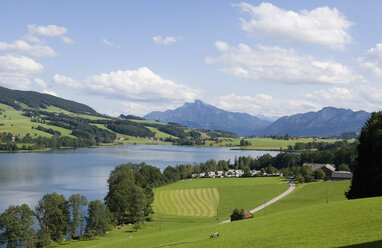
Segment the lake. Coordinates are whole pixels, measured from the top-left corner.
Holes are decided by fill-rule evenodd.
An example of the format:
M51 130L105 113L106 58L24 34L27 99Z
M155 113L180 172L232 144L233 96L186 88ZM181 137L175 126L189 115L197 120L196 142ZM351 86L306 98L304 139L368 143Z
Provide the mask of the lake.
M221 160L234 160L236 156L249 156L256 157L268 153L273 156L278 155L277 151L232 150L226 147L203 147L169 146L121 145L123 146L114 146L91 148L65 149L46 152L26 153L0 153L0 214L11 204L16 205L26 203L31 207L35 206L44 194L55 192L62 194L67 198L72 194L78 193L87 196L89 200L103 199L107 192L107 179L111 170L119 164L131 162L136 163L145 162L162 170L169 165L173 166L185 163L204 162L210 159Z

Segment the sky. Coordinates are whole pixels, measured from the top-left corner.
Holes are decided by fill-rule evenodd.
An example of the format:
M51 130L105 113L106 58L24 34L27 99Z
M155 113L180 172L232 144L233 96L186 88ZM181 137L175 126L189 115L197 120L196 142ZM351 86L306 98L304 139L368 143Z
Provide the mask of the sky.
M382 31L380 27L382 2L378 0L361 1L349 0L308 1L304 0L274 1L237 1L215 0L92 1L88 0L74 1L36 1L0 0L0 86L21 90L33 90L84 103L101 113L116 116L123 114L144 115L152 111L172 109L197 99L226 110L270 117L277 117L318 110L327 106L331 106L355 110L380 111L382 104Z

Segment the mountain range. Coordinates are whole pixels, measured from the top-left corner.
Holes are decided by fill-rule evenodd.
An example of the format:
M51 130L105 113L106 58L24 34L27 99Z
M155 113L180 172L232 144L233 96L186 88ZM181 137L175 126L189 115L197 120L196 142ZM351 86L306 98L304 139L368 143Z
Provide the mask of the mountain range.
M259 118L246 113L229 112L203 102L196 99L194 103L186 103L182 106L174 110L167 110L163 112L157 111L152 112L144 116L145 119L168 123L169 122L175 122L188 127L204 129L229 131L241 135L252 135L255 130L262 129L268 126L271 122L266 120L262 120Z
M262 135L284 135L287 133L294 136L314 136L323 137L339 135L346 132L359 132L367 120L370 116L370 113L363 111L359 111L355 112L349 109L326 107L316 112L311 112L289 116L286 116L279 119L272 123L263 130L257 130L256 133Z
M167 110L163 112L157 111L152 112L144 116L145 119L152 120L158 120L162 122L175 122L189 127L216 130L223 130L233 132L244 136L255 135L260 136L267 135L283 135L288 134L294 136L316 136L323 137L339 135L345 132L359 132L366 121L370 117L370 113L363 111L359 111L355 112L349 109L326 107L316 112L311 112L282 117L273 122L245 113L229 112L205 103L196 99L194 103L186 103L182 106L173 110Z

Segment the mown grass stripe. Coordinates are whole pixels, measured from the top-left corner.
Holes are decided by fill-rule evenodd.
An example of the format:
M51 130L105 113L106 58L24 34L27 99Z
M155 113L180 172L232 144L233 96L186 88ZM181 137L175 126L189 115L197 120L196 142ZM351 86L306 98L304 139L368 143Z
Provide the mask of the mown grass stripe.
M199 189L197 194L196 192L194 196L195 198L195 203L196 201L199 207L199 215L197 216L209 216L210 214L209 208L209 204L206 202L204 200L202 196L205 189Z
M202 216L202 210L203 210L202 206L199 201L196 200L198 194L196 189L193 189L189 190L189 199L192 204L194 208L194 213L191 215L196 216Z
M156 193L155 199L154 210L158 213L174 215L193 216L198 216L209 217L216 216L219 203L220 199L219 190L216 188L194 188L190 189L181 189L162 191Z
M214 216L214 207L211 203L208 198L208 191L211 189L207 188L203 188L205 189L202 189L200 195L198 196L198 200L203 204L204 212L203 216Z

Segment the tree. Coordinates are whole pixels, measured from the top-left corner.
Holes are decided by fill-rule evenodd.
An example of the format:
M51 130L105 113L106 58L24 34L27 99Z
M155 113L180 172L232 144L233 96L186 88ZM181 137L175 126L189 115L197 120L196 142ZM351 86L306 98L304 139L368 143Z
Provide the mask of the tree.
M128 203L127 208L129 219L129 221L134 223L136 222L140 222L142 219L144 215L144 211L146 207L146 197L144 191L139 187L135 185L133 185L127 188L127 197Z
M105 197L105 201L107 206L112 213L115 221L122 223L127 210L128 203L128 195L129 193L128 188L135 184L135 180L133 172L130 164L124 164L116 167L111 172L108 181L109 186L109 190L107 196Z
M35 243L35 233L33 229L34 220L33 216L33 212L28 205L24 204L20 206L16 206L10 205L0 216L0 230L4 230L0 235L0 244L3 245L7 244L7 247L34 247Z
M350 189L346 194L347 199L351 199L369 197L382 196L382 120L382 112L372 113L371 116L362 129L359 139L359 144L357 148L358 156L357 158Z
M39 222L43 233L50 232L50 238L56 241L62 240L64 236L68 233L68 230L70 218L68 206L68 203L64 196L58 194L56 192L44 195L42 199L38 203L35 209L35 215Z
M325 178L326 176L325 172L321 169L317 169L319 170L314 171L314 178L318 180L321 180Z
M71 220L69 224L69 230L72 237L74 237L78 235L78 228L80 224L80 220L82 216L83 219L84 214L83 209L84 211L84 207L83 204L87 205L87 201L86 197L79 194L74 194L69 197L68 203ZM82 235L82 231L81 229L80 235Z
M244 211L242 208L241 210L235 209L231 215L230 217L231 221L234 221L244 219L245 215L244 216Z
M80 225L80 236L83 236L85 229L86 212L86 208L88 204L88 200L85 196L81 196L80 213L79 217Z
M86 219L87 224L86 227L86 233L90 233L96 235L103 234L107 231L111 230L111 215L109 209L99 200L94 200L96 201L91 201L89 204L88 211L88 215Z
M348 165L344 163L343 163L339 165L337 169L339 171L350 171L350 169Z
M178 170L171 166L169 166L164 169L163 174L167 182L170 183L178 181L180 178L180 174Z

